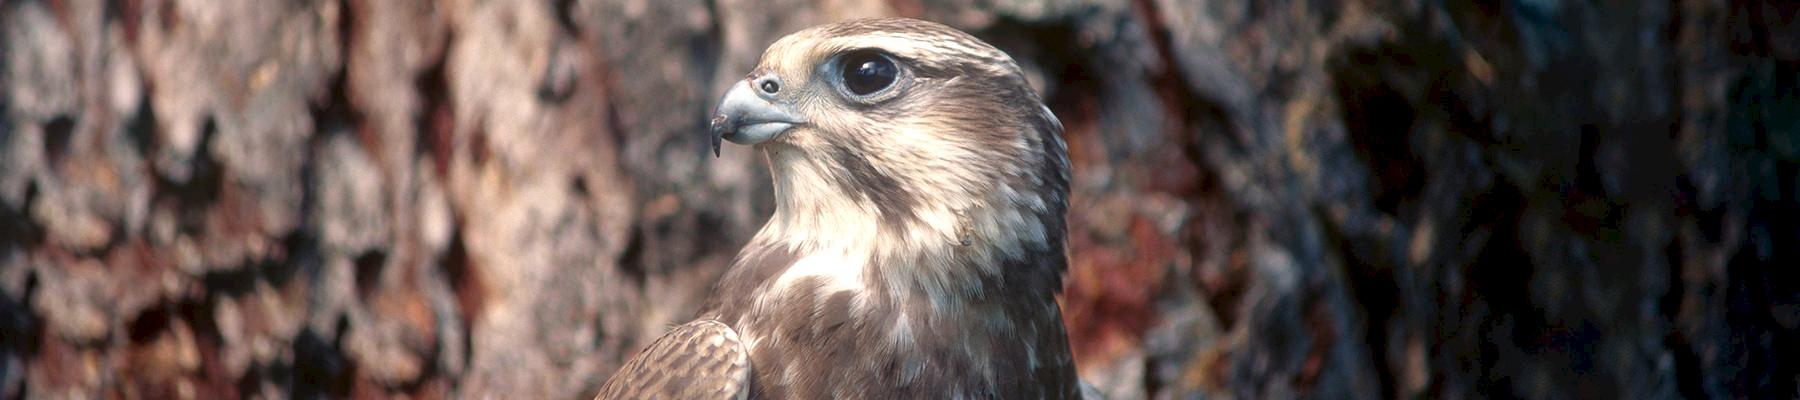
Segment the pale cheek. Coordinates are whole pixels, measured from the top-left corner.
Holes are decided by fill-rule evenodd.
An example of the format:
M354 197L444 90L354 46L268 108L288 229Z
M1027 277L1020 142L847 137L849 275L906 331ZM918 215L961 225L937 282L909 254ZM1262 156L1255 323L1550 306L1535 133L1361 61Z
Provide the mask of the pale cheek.
M915 126L897 130L891 135L882 138L873 151L877 158L887 161L886 166L934 185L978 185L983 171L991 171L1001 166L995 162L1006 157L997 157L993 154L984 154L977 144L943 132L934 132L931 126Z

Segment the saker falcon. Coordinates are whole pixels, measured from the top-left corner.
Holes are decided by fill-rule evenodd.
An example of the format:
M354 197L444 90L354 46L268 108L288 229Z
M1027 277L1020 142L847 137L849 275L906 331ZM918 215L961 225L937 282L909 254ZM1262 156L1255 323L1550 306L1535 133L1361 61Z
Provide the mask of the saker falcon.
M1065 221L1070 175L1061 123L1043 104L1009 55L967 34L940 24L900 17L832 23L791 34L768 47L756 69L726 92L709 129L715 154L721 139L755 147L765 157L773 179L776 210L719 281L694 322L676 327L626 363L601 389L600 399L675 398L844 399L891 398L989 399L994 398L1051 399L1079 397L1078 382L1057 301L1066 264Z

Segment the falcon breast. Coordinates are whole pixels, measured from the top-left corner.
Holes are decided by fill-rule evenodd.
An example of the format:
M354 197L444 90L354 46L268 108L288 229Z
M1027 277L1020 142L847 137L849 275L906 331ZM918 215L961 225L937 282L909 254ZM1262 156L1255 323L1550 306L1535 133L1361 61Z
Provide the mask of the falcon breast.
M1065 267L1065 213L1070 176L1061 126L1008 55L966 33L933 22L885 17L837 23L796 32L772 44L749 76L733 83L720 102L709 132L715 154L723 140L754 147L766 160L773 182L776 210L719 281L693 322L676 328L629 361L602 388L600 398L1078 398L1078 382L1056 299Z

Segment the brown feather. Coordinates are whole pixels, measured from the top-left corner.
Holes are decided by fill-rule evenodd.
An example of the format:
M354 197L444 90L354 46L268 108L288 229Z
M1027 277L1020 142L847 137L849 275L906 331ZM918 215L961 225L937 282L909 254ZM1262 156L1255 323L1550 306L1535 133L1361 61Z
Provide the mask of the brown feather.
M750 367L747 353L733 330L724 324L708 320L700 320L677 327L660 338L620 368L603 386L595 400L656 399L742 399L746 397Z

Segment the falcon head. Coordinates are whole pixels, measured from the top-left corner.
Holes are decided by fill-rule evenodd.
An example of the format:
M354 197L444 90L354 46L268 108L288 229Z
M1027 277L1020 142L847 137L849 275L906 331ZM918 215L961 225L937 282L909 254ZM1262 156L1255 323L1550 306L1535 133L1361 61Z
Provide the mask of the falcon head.
M996 256L1020 256L1025 250L1061 249L1062 220L1069 175L1061 125L1029 85L1020 68L1005 53L965 33L937 23L901 18L878 18L830 24L794 33L770 45L751 74L731 86L719 104L710 128L715 154L722 139L756 147L765 155L774 178L777 211L758 238L800 244L853 241L886 234L872 250L909 253L977 242L992 244Z

